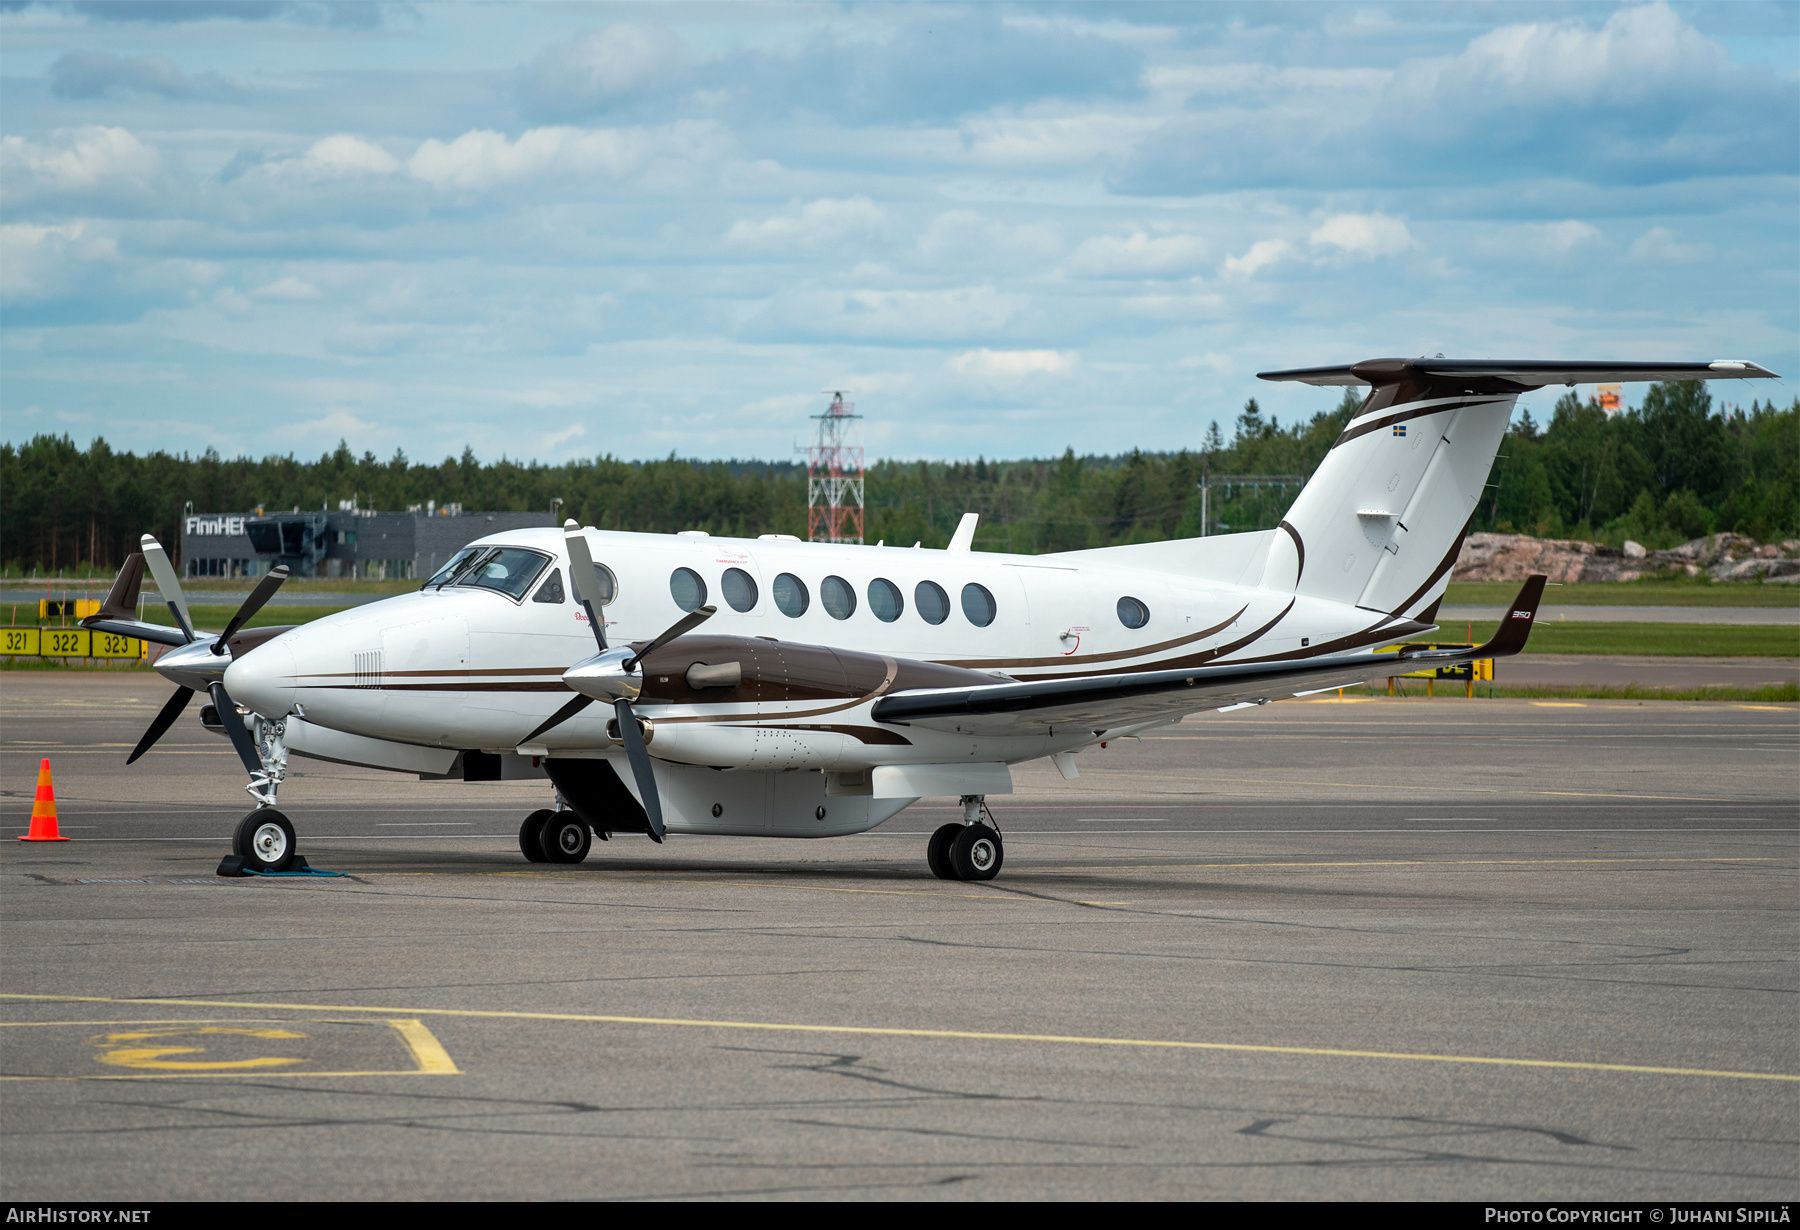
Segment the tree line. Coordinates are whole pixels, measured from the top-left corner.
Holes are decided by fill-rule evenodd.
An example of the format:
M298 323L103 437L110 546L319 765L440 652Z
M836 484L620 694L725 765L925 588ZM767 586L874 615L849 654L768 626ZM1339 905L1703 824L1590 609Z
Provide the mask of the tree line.
M807 533L805 467L783 462L624 461L607 456L552 465L507 459L482 464L470 449L432 466L397 453L385 461L340 445L317 460L120 453L97 437L83 450L67 435L39 435L22 445L0 444L0 557L9 576L113 569L146 530L176 544L182 513L335 508L351 499L361 508L399 511L431 501L475 511L551 511L603 528L658 532L693 529L734 536ZM1542 427L1523 413L1509 432L1476 513L1474 528L1662 546L1718 530L1738 530L1763 540L1800 535L1800 404L1718 410L1702 383L1653 385L1640 406L1609 418L1593 403L1565 394ZM1337 407L1285 426L1250 401L1236 418L1229 441L1215 421L1193 451L970 462L879 461L866 473L866 540L943 547L966 511L982 514L976 548L1038 553L1199 535L1203 528L1200 483L1222 475L1311 475L1358 406L1358 394L1348 390ZM1292 487L1213 485L1205 509L1207 533L1273 527L1297 492Z

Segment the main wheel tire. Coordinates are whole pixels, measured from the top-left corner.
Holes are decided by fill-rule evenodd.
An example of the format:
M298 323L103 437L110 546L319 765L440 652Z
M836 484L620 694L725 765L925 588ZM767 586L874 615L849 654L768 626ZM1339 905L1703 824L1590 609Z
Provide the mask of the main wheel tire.
M950 845L950 859L958 878L968 881L981 881L993 879L1000 871L1004 856L1000 833L986 824L979 824L963 827Z
M241 820L234 834L233 852L243 858L246 869L263 872L278 872L286 870L291 863L298 846L293 826L284 814L271 808L261 808L250 813Z
M549 861L542 843L542 833L545 825L556 813L548 809L541 809L528 815L522 823L519 832L519 842L522 853L529 862L540 863Z
M949 852L951 845L964 828L961 824L951 823L942 826L933 833L927 846L927 859L929 868L938 879L952 880L959 878L951 861Z
M571 810L550 813L541 830L541 845L544 861L562 864L577 864L585 859L590 849L591 839L587 824Z

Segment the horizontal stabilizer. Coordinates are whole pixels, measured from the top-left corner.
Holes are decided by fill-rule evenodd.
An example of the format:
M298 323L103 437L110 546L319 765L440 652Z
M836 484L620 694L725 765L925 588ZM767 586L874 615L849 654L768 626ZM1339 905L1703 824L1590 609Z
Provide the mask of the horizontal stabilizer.
M180 630L169 626L151 624L133 619L107 619L104 610L101 615L82 620L80 626L96 631L173 646L180 646L187 643L187 639Z
M1522 391L1556 384L1567 385L1613 382L1677 381L1760 378L1779 378L1777 374L1755 363L1743 360L1719 360L1708 362L1644 362L1541 360L1474 360L1431 358L1401 359L1371 359L1348 366L1319 367L1260 372L1258 378L1273 381L1294 381L1323 386L1379 386L1407 381L1445 382L1463 379L1504 382Z

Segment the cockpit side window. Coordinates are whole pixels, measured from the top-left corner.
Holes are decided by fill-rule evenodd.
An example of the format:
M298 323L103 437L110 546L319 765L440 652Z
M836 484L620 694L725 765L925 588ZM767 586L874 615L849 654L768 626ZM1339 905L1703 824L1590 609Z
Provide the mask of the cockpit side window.
M562 604L565 600L560 568L553 568L549 576L533 596L532 601L537 603Z
M455 553L447 563L427 580L421 588L440 587L449 583L477 556L487 549L466 547Z
M493 548L472 562L450 583L459 587L471 587L491 589L505 594L517 601L522 600L532 583L549 563L548 557L535 551L506 547Z

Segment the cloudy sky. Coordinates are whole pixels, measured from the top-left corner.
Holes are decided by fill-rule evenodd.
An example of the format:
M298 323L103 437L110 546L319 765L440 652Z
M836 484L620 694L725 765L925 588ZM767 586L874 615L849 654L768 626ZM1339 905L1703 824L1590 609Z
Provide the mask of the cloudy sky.
M336 445L431 460L472 445L479 457L788 457L832 386L854 388L873 456L1002 457L1191 447L1253 395L1284 421L1336 403L1331 391L1257 382L1257 370L1423 353L1484 357L1747 359L1800 373L1800 19L1798 4L1271 3L837 4L324 3L314 0L0 0L0 437L104 435L117 449L317 454Z

